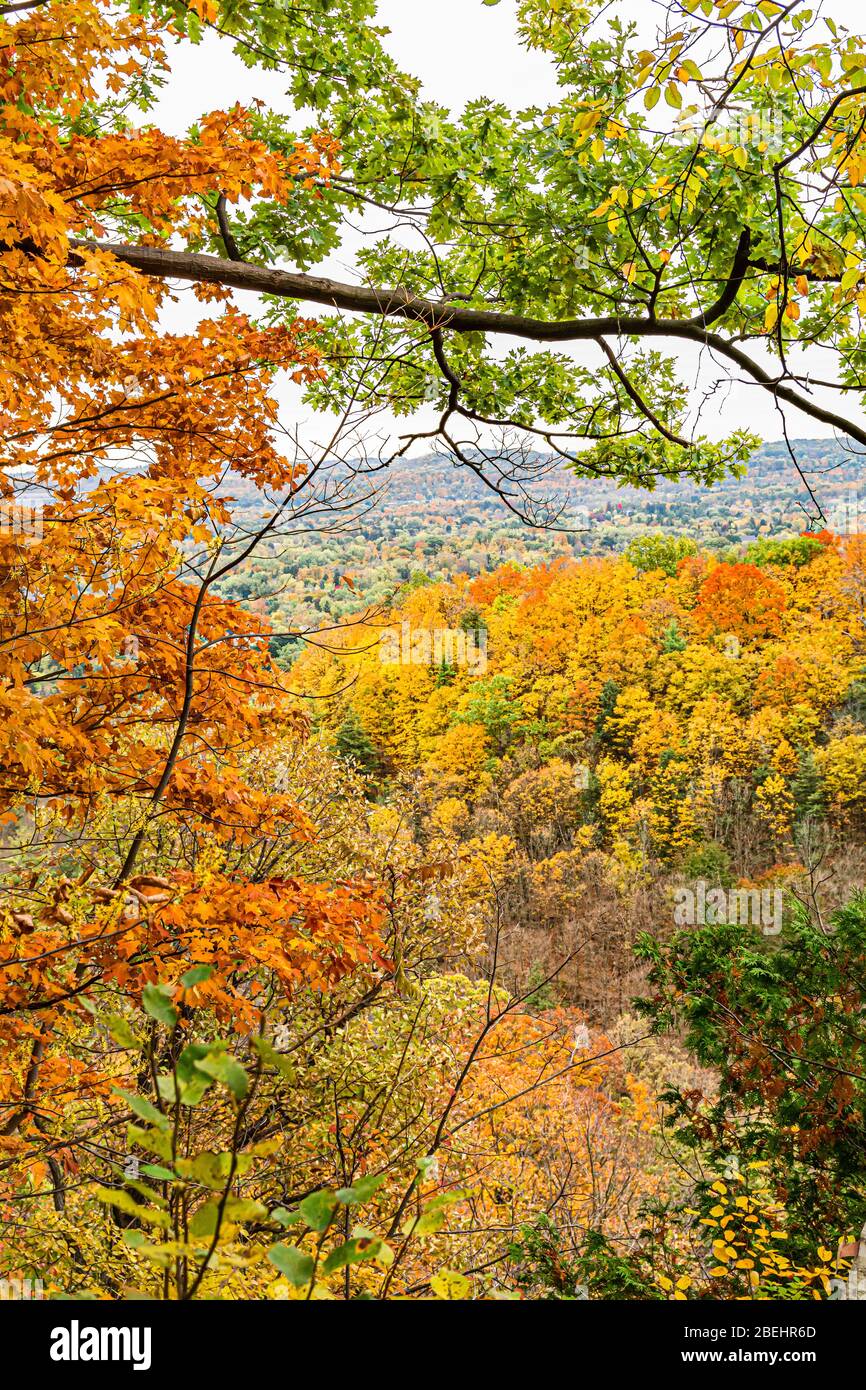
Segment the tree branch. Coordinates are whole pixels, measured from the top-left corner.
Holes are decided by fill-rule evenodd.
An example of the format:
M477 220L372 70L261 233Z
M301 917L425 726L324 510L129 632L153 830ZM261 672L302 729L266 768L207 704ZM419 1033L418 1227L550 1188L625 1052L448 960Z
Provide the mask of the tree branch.
M72 248L100 250L152 277L212 283L309 302L357 313L396 317L457 333L483 333L540 342L596 341L605 336L665 337L693 342L712 349L742 369L773 396L866 446L866 428L808 399L765 370L744 351L717 333L708 332L708 324L722 315L733 301L744 254L742 236L732 272L718 301L707 311L688 319L661 319L633 316L547 320L519 314L459 306L452 302L436 301L414 295L404 287L367 287L210 256L167 249L72 239Z
M243 258L231 231L227 216L225 195L220 193L217 200L216 213L221 236L228 257L234 261L242 261Z

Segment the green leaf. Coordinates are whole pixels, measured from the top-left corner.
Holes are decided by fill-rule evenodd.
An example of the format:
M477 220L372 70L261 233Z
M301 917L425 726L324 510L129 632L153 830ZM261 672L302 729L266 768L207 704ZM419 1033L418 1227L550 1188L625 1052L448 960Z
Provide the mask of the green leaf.
M236 1099L241 1100L248 1093L249 1081L246 1071L234 1057L224 1052L209 1053L209 1055L196 1062L196 1068L226 1085Z
M149 1185L143 1182L127 1177L125 1177L126 1187L140 1194L146 1202L150 1202L161 1208L166 1208L168 1204L167 1200L158 1193Z
M258 1200L241 1198L229 1198L225 1207L225 1217L233 1222L260 1220L268 1216L268 1208Z
M113 1093L124 1099L132 1110L140 1118L153 1124L163 1131L167 1131L170 1127L170 1120L151 1102L145 1098L136 1094L130 1093L120 1088L115 1088Z
M141 1171L148 1176L167 1181L177 1181L177 1175L169 1169L160 1165L146 1164L141 1166Z
M206 1151L197 1155L192 1159L178 1159L176 1166L180 1174L214 1190L224 1189L232 1164L232 1156L230 1152L214 1152ZM253 1160L249 1155L238 1154L235 1159L235 1177L241 1177L252 1167Z
M327 1229L332 1219L337 1203L337 1199L334 1193L324 1190L308 1196L299 1205L299 1210L303 1219L310 1228L320 1233Z
M385 1181L385 1175L363 1177L354 1182L350 1187L337 1190L336 1195L336 1200L346 1205L362 1204L369 1201L377 1190Z
M97 1199L145 1222L167 1228L171 1222L167 1212L148 1208L138 1203L126 1191L97 1187L94 1192Z
M107 1027L112 1040L124 1049L131 1049L140 1047L140 1040L132 1030L128 1022L121 1015L111 1015L107 1020Z
M219 1207L217 1201L209 1200L195 1211L189 1223L189 1232L191 1237L211 1237L215 1232Z
M135 1145L167 1161L172 1161L172 1145L171 1134L166 1129L154 1128L145 1129L130 1123L127 1127L127 1140L130 1145Z
M308 1284L313 1274L314 1262L310 1255L296 1247L280 1243L272 1246L268 1253L269 1260L294 1287L302 1287Z
M278 1052L268 1040L257 1036L252 1039L254 1048L263 1061L277 1069L285 1079L293 1083L296 1079L296 1069L289 1059Z
M209 979L213 972L214 967L209 965L199 965L188 970L180 979L181 986L185 989L189 989Z
M211 1054L214 1049L214 1044L191 1043L185 1047L176 1065L176 1073L181 1103L191 1107L197 1105L215 1080L198 1069L198 1062ZM222 1048L221 1042L217 1047Z
M191 1162L187 1161L183 1166L183 1171L188 1173L196 1181L215 1190L221 1189L225 1186L227 1177L231 1166L231 1153L204 1152L197 1155Z
M168 1104L173 1105L177 1102L177 1090L175 1082L175 1076L171 1073L161 1073L157 1078L157 1088L160 1098Z
M303 1219L298 1209L289 1210L281 1206L272 1210L270 1214L272 1220L277 1221L281 1226L288 1227L300 1223Z
M393 1251L381 1238L368 1235L357 1235L349 1241L337 1247L329 1253L323 1267L324 1274L330 1274L348 1266L370 1260L376 1260L385 1265L393 1264Z
M419 1236L434 1234L440 1230L444 1224L449 1207L464 1199L465 1194L459 1191L438 1194L426 1205L418 1218L412 1218L403 1225L404 1233Z
M172 1028L176 1025L178 1017L177 1011L170 1002L172 991L170 986L149 984L144 987L142 995L142 1001L145 1011L158 1022Z
M258 1200L241 1198L228 1198L223 1207L223 1219L228 1222L236 1223L247 1221L260 1220L268 1216L267 1208ZM219 1213L219 1199L210 1199L196 1210L190 1223L190 1234L197 1237L213 1235L216 1229L217 1217Z

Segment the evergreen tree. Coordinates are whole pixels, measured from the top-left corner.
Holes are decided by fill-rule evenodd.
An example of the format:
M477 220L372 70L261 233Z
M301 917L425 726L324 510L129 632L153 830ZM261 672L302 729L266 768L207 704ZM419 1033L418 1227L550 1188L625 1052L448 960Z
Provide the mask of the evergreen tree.
M594 733L596 740L600 743L604 743L606 738L606 722L614 713L620 691L619 685L614 680L607 680L602 689L599 704L599 711L596 721Z
M665 653L678 652L684 651L688 645L686 640L680 633L677 626L676 620L672 620L663 635L662 644L662 649Z
M452 684L456 676L456 669L454 665L443 659L437 668L435 668L435 684L436 688L440 688Z
M377 776L380 770L380 760L376 749L365 730L361 721L355 710L350 708L335 735L334 743L337 754L342 760L353 763L365 776L372 778Z
M812 749L800 748L798 752L798 769L791 783L791 790L795 805L795 820L798 825L808 818L819 820L825 817L825 804L822 780Z

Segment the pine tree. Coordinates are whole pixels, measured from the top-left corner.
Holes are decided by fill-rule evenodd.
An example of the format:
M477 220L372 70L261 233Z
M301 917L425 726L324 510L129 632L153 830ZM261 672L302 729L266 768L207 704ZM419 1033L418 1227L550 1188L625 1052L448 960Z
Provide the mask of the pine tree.
M364 775L372 778L378 775L380 768L380 760L376 749L365 730L361 721L355 710L350 708L335 735L335 749L340 758L355 765Z
M795 805L795 823L799 824L808 818L819 820L825 817L825 804L822 780L812 749L800 748L798 752L798 770L791 784L791 790Z
M663 635L662 644L662 649L664 653L680 652L685 650L688 644L686 640L679 632L676 620L672 620Z
M603 744L607 739L606 727L607 721L614 713L620 692L620 686L614 681L609 679L605 682L600 695L599 710L594 731L596 741Z
M439 666L435 668L435 684L436 688L440 688L452 684L456 677L456 667L443 658Z

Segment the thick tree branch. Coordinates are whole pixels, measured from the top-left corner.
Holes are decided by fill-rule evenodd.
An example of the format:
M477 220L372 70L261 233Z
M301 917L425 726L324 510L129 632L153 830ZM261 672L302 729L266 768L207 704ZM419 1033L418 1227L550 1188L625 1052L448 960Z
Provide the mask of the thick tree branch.
M628 315L583 319L549 320L498 311L464 307L451 301L434 301L413 294L404 287L375 287L357 286L307 274L277 270L241 261L226 260L205 254L180 252L160 247L138 246L73 239L71 247L102 251L152 277L210 283L314 303L353 312L399 317L426 324L430 329L445 328L452 332L481 332L541 341L589 341L604 335L633 334L656 336L687 335L690 328L704 341L701 330L719 317L737 295L730 290L738 264L719 301L709 310L687 320L655 319Z
M550 320L500 311L474 308L418 297L403 287L385 288L358 286L297 272L275 270L252 264L156 247L132 246L86 240L71 240L71 246L112 253L118 260L156 278L212 283L309 302L353 312L401 318L458 333L476 332L540 342L596 341L607 336L670 338L693 342L711 349L740 368L776 398L866 446L866 428L834 411L827 410L765 370L743 350L707 327L733 303L732 286L736 283L744 253L742 236L732 272L720 299L709 310L689 319L651 318L630 315Z

